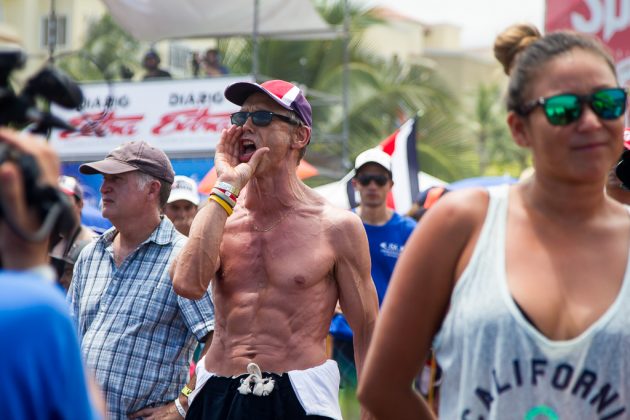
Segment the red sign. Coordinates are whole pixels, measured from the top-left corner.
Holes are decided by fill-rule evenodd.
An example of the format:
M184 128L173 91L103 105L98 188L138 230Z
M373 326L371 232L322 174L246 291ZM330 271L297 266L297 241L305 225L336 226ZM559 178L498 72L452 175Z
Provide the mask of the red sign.
M595 35L608 46L616 61L620 80L623 85L630 80L630 0L547 0L546 7L545 30L548 32L563 29L569 29L584 33Z

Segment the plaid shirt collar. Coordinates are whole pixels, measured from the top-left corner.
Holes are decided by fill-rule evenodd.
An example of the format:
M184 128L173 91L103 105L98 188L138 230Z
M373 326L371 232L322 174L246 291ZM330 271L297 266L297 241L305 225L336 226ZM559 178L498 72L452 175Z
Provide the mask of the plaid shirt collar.
M170 244L176 233L174 226L170 220L161 214L160 218L161 220L156 229L154 229L148 238L138 245L139 247L147 243L152 242L162 246ZM111 246L115 237L119 232L115 227L111 227L98 238L98 242L101 242L105 248Z

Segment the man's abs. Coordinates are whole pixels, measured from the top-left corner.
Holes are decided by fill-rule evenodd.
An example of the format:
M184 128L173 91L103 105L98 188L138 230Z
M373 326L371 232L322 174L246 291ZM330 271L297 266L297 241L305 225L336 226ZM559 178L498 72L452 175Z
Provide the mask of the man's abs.
M329 296L327 292L319 293L313 289L313 295L307 299L300 295L274 293L268 290L255 293L241 293L224 303L222 294L215 295L216 323L212 344L206 355L206 367L208 371L224 376L228 376L245 373L248 362L256 362L263 371L280 373L297 369L301 370L319 365L327 359L325 341L336 301L336 294Z

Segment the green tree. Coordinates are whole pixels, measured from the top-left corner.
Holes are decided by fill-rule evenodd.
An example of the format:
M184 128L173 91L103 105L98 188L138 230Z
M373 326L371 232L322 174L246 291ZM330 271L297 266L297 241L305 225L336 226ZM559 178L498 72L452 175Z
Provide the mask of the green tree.
M443 179L452 180L474 174L477 169L474 146L459 135L456 117L459 106L434 69L418 64L401 63L396 60L383 60L368 53L362 45L362 34L371 25L384 23L372 11L356 4L349 4L350 25L349 56L349 157L352 158L365 149L376 145L395 130L402 121L420 112L423 116L420 121L419 160L423 169ZM259 65L262 78L277 78L294 81L304 85L313 107L315 125L312 144L309 148L308 160L318 166L336 163L337 176L345 170L341 166L341 134L344 121L342 106L344 39L308 41L286 41L262 39L259 44ZM224 61L234 73L249 73L252 65L252 45L249 39L220 40L219 47L224 53ZM343 0L317 0L316 6L325 20L333 26L341 27L343 21Z
M475 139L479 160L479 172L483 175L498 175L509 174L516 177L528 166L529 158L529 151L516 145L511 136L506 121L507 116L502 97L501 88L495 84L486 85L481 84L475 93L475 103L474 114L468 124L472 130L472 134Z
M136 73L140 68L138 57L141 44L117 25L109 14L105 14L98 22L90 27L86 36L86 41L80 50L62 54L57 60L58 65L75 79L81 81L106 80L121 80L121 70L126 69Z
M366 28L383 22L370 9L350 3L349 8L350 26L349 51L349 131L348 154L351 159L363 150L376 145L395 130L401 122L414 115L421 114L418 144L419 161L424 170L447 181L473 175L477 170L474 144L460 134L457 118L459 105L440 79L435 69L419 64L412 64L378 58L368 53L362 44L362 36ZM321 168L329 167L327 174L331 177L336 177L345 172L340 158L342 150L341 136L344 122L342 106L344 39L340 37L334 39L306 41L285 41L261 38L259 45L259 66L262 79L279 78L300 83L305 89L314 109L314 121L313 144L309 147L308 160ZM116 25L110 15L105 15L99 22L91 27L81 51L61 58L57 62L77 80L119 80L122 67L139 70L138 55L140 44ZM236 74L249 74L252 67L252 38L231 38L219 40L219 49L223 52L225 64ZM344 19L344 0L315 0L316 6L326 21L335 27L341 27Z

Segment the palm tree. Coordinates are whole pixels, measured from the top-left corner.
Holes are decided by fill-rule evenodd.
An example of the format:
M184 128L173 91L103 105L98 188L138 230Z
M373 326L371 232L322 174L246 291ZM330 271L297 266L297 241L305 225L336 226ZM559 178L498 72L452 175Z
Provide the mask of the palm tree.
M484 175L502 175L507 173L513 176L517 176L528 166L529 158L529 151L516 145L511 136L506 121L506 113L502 96L501 88L495 84L486 85L480 84L475 94L475 103L474 114L468 123L472 130L472 135L476 141L479 160L479 172Z
M419 147L419 160L424 170L432 170L433 175L450 180L472 175L477 171L473 144L458 133L456 119L458 104L434 70L420 64L404 64L393 60L387 61L367 53L362 45L362 33L371 25L384 22L367 9L352 3L349 7L350 27L349 54L350 58L349 115L350 134L349 141L349 153L352 158L367 148L374 146L396 129L404 119L422 113ZM330 175L339 177L345 170L340 160L343 113L341 103L344 43L342 38L328 40L308 41L284 41L265 39L259 43L259 66L265 77L296 81L307 87L306 92L313 105L314 121L313 143L309 148L309 161L320 167L328 167ZM251 42L246 39L220 40L219 47L224 53L224 62L236 73L249 73L251 66ZM343 23L343 0L316 0L316 6L326 21L333 26Z
M424 170L444 179L451 180L473 175L477 170L474 145L459 132L457 119L459 104L441 81L436 71L420 64L405 64L392 60L381 59L367 53L362 45L362 33L371 25L384 23L375 14L361 6L349 4L350 29L349 50L349 154L351 158L367 148L374 146L396 129L402 121L418 113L422 114L418 151L420 164ZM277 78L299 82L305 87L313 108L315 124L312 143L307 158L331 178L340 177L346 171L341 161L343 114L341 103L343 72L344 39L336 39L311 41L287 41L264 39L259 44L260 69L265 78ZM116 25L110 15L105 15L98 23L90 28L85 45L79 53L59 59L58 64L78 80L119 80L121 68L139 70L138 58L140 44ZM246 38L221 39L218 45L224 56L223 62L235 73L250 74L252 63L251 40ZM315 0L318 9L326 21L335 26L340 26L344 18L344 0Z
M80 50L62 54L57 60L58 65L75 79L83 81L92 80L118 80L122 78L130 78L134 71L139 70L138 56L141 44L118 26L109 14L105 14L95 25L91 26L87 34L85 43ZM124 77L127 70L128 77Z

